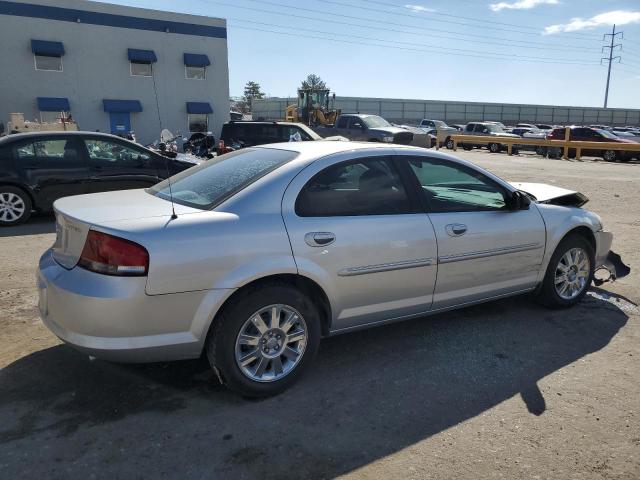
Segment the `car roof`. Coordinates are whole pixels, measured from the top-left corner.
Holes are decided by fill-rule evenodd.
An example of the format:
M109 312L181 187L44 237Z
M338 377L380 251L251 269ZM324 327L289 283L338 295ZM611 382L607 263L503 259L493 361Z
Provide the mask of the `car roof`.
M103 137L111 139L126 140L121 137L107 133L90 131L43 131L41 132L26 132L11 134L0 138L0 142L4 143L37 137L47 137L70 136L89 136L87 135Z

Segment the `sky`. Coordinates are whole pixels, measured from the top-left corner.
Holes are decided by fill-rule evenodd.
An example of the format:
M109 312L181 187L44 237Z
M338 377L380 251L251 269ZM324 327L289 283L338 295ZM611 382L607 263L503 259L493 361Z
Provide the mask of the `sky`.
M546 104L580 106L603 106L607 73L606 50L601 47L609 44L613 25L624 34L616 36L614 56L621 56L621 63L613 63L608 107L640 108L640 0L250 0L106 0L111 3L216 17L227 18L230 85L230 95L240 97L247 81L257 81L268 96L294 96L302 80L311 72L319 75L335 95L392 98Z

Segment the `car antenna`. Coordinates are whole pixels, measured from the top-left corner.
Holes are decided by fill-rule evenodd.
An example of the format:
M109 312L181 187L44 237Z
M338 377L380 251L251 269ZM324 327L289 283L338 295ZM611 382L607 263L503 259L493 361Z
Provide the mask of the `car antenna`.
M178 217L175 211L175 206L173 198L170 172L168 164L168 157L163 152L165 167L167 175L167 178L169 189L172 212L170 219L173 220L177 219ZM156 109L158 117L159 124L161 132L161 138L163 129L162 120L160 112L158 96L155 75L152 68L152 75L154 91L156 103ZM162 137L161 139L160 139L162 144Z

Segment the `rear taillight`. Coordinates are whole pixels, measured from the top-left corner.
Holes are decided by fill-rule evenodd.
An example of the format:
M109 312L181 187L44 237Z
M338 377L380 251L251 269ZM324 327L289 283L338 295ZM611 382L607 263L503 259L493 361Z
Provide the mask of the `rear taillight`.
M78 265L83 268L97 273L121 276L143 276L148 273L149 257L147 250L137 243L104 233L90 230L87 237Z

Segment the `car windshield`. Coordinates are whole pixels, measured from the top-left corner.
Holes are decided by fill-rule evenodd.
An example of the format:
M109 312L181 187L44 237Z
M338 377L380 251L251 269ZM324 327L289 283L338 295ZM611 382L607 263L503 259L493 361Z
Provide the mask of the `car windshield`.
M213 208L265 175L294 159L299 153L287 150L260 148L248 148L222 155L219 159L207 161L171 177L171 183L165 180L147 189L148 193L167 200L173 199L175 203L201 209L208 209Z
M377 116L367 116L362 118L363 121L368 128L372 128L389 127L392 125L381 117Z
M603 137L611 139L615 139L618 138L618 137L609 131L600 129L597 129L597 132L601 134Z

